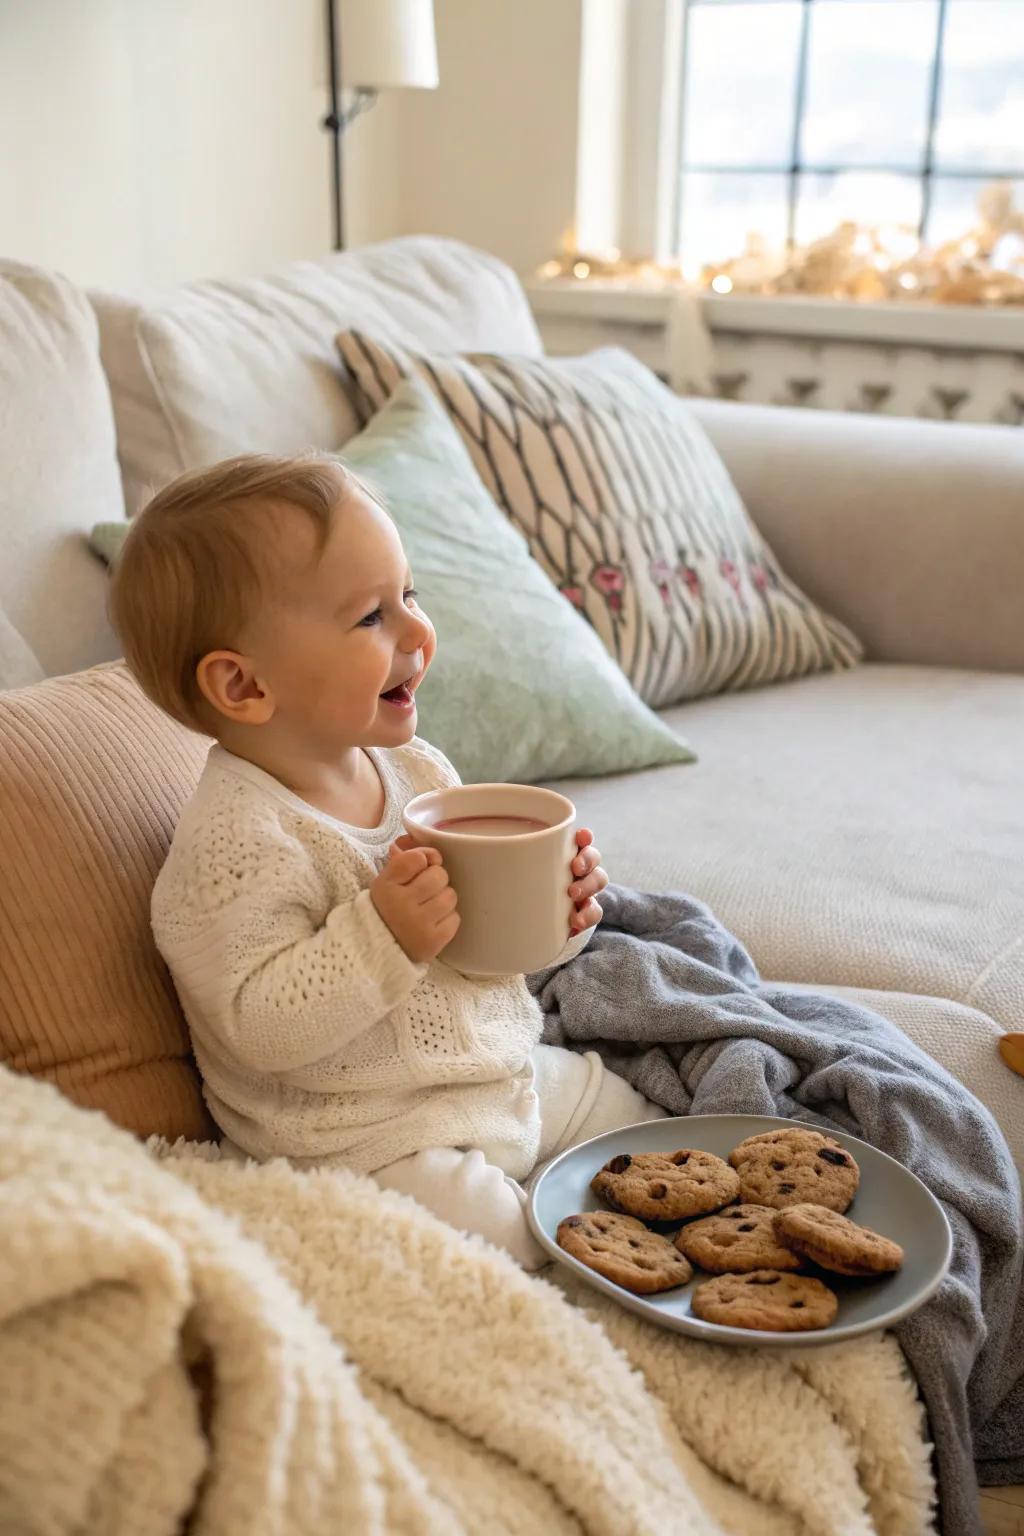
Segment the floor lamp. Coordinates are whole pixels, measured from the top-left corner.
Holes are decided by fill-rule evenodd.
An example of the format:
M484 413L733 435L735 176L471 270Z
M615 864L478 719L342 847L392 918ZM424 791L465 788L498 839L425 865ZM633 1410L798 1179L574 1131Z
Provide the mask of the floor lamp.
M334 249L344 250L344 222L342 136L354 118L374 105L380 90L398 88L436 89L439 82L432 0L325 0L329 98L329 110L322 123L332 137L332 192Z

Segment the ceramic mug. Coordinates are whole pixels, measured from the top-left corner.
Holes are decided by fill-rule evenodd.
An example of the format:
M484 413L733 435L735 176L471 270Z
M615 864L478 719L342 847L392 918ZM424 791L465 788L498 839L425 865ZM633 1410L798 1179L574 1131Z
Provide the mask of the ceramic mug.
M441 789L422 794L408 803L403 818L406 831L417 845L437 847L458 897L459 930L438 958L464 974L474 976L512 975L540 970L555 960L568 941L574 904L568 893L575 854L576 806L559 793L539 787L508 784L478 784Z

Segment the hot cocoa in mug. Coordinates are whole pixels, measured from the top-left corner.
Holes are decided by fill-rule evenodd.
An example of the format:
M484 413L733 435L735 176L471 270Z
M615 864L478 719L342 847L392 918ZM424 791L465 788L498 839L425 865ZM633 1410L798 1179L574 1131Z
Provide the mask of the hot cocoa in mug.
M487 784L462 786L428 792L413 799L404 810L404 828L416 844L438 848L458 899L460 930L438 958L466 975L508 975L539 970L552 963L567 944L574 905L567 891L572 880L571 863L577 851L575 837L576 811L571 801L556 792L534 786Z

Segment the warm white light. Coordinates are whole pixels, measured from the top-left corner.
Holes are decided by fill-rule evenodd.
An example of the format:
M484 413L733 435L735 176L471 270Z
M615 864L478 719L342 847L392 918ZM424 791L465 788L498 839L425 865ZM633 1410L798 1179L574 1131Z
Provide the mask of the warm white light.
M980 249L977 239L970 238L963 241L960 248L961 255L968 259L972 259L978 255Z
M588 277L591 269L589 263L585 261L577 261L573 266L572 270L575 277L579 279L584 279Z
M719 274L712 280L711 285L712 290L719 294L727 294L733 291L733 282L731 278L724 274Z
M890 224L881 227L878 232L878 243L897 262L907 261L915 255L920 247L917 235L905 226Z
M538 270L538 276L543 279L550 279L558 277L561 271L561 262L553 259L542 264Z
M853 242L852 249L854 253L863 255L869 253L872 248L872 241L870 236L866 233L862 233L857 236Z
M908 272L901 274L898 280L899 286L905 290L911 290L916 289L919 285L919 279L915 274Z

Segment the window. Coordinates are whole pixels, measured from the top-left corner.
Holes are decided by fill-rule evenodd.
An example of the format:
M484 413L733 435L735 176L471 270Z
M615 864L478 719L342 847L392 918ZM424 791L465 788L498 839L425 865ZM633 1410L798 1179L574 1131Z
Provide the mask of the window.
M685 0L682 34L681 156L674 224L675 251L689 268L739 255L751 230L760 234L769 247L812 241L832 231L842 221L909 226L930 244L965 234L974 221L979 190L995 178L1016 181L1018 205L1024 204L1024 0Z

